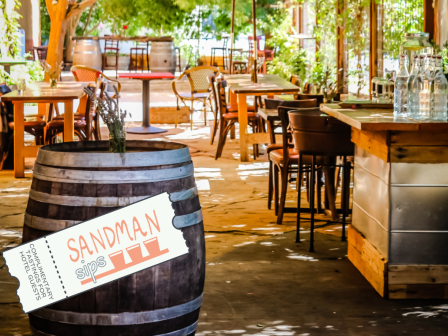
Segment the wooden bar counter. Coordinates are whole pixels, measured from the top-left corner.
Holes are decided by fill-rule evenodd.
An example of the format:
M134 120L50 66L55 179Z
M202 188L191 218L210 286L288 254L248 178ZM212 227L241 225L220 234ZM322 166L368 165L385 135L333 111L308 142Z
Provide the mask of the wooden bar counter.
M448 123L431 121L422 122L404 118L394 119L392 110L376 109L342 109L336 104L322 104L320 110L352 126L352 140L355 144L355 158L352 225L348 235L348 256L351 261L379 293L383 297L393 299L418 298L448 298Z

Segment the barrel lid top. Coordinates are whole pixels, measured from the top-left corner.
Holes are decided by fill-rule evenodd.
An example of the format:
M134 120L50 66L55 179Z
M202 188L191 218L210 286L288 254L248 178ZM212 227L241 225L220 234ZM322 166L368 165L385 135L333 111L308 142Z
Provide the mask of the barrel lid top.
M133 140L128 140L126 143L126 153L108 153L109 141L94 141L70 142L48 145L41 147L38 153L36 162L42 165L57 167L107 168L120 167L143 167L165 165L181 163L191 161L191 158L188 146L183 144L163 141Z

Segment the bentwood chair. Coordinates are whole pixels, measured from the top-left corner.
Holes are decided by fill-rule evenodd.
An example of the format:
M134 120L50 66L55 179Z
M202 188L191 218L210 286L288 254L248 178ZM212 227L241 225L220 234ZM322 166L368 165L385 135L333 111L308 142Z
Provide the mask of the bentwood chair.
M93 139L101 141L99 125L99 115L96 111L94 102L91 101L90 97L86 95L86 98L82 100L77 112L75 113L74 124L74 131L75 133L81 141L88 141ZM57 135L64 132L64 115L54 117L50 116L50 120L48 124L46 136L46 143L55 143ZM99 83L102 95L108 83L101 81L103 82ZM91 87L87 87L92 90L96 90L96 87Z
M227 136L232 127L238 122L238 112L229 112L227 108L226 96L225 89L227 86L227 82L221 78L216 78L216 85L211 86L214 89L213 94L214 98L217 103L217 108L220 114L219 125L219 134L218 145L217 150L215 156L216 161L221 155L226 142ZM248 125L252 127L254 133L259 132L260 128L260 116L255 112L248 112ZM253 144L254 157L258 157L258 144Z
M317 109L315 106L315 100L309 100L307 101L281 101L281 105L277 105L277 108L280 121L280 127L282 128L282 139L286 136L287 142L283 139L282 144L271 144L268 146L266 151L268 155L269 161L268 197L268 208L271 209L272 200L274 199L275 214L278 216L278 223L282 224L284 206L286 198L288 180L291 172L293 171L291 166L297 164L297 158L290 155L292 147L290 132L288 131L289 123L282 121L281 113L294 109L299 109L307 111L313 111ZM265 100L266 106L271 107L271 102L269 100ZM280 173L281 185L281 191L280 193L279 178ZM275 133L270 137L275 139ZM272 126L270 126L270 130L272 133ZM283 134L285 131L287 135ZM279 192L280 194L280 201L279 198Z
M211 86L208 80L208 76L212 74L219 75L219 69L212 66L198 66L184 71L177 79L172 82L172 87L177 99L177 107L175 125L176 129L177 127L180 107L178 102L182 102L187 108L187 101L191 103L190 107L191 121L191 129L193 129L193 122L194 102L198 101L202 102L204 110L204 124L207 125L207 100L211 106L211 99L210 94ZM179 92L177 89L176 84L185 78L187 78L190 85L190 92L186 93Z
M214 74L208 76L208 79L211 86L211 95L213 104L212 105L212 109L214 116L211 140L210 144L213 145L215 136L218 129L219 128L220 116L221 115L217 100L216 87L216 80L218 77ZM233 107L229 104L227 104L226 109L228 113L234 112L238 114L238 109ZM255 105L247 105L248 112L255 112L257 108ZM260 105L261 99L259 99L258 102ZM261 98L260 96L255 98Z
M314 182L316 166L331 167L339 166L343 168L342 195L341 194L342 219L342 240L346 240L345 233L346 215L349 207L347 194L345 193L349 192L350 176L350 164L347 160L347 156L354 156L354 145L351 141L351 127L348 125L334 118L321 113L321 111L317 110L313 112L290 111L288 120L291 126L294 145L294 153L298 158L298 185L301 185L301 181L303 174L303 166L306 162L310 167L310 184L312 188L310 192L310 208L311 218L310 241L310 252L314 252L314 208L315 202L314 193ZM296 242L300 242L300 232L301 198L299 192L297 207L297 229ZM336 165L336 156L343 156L342 165ZM330 196L330 192L326 193Z
M34 61L46 61L48 48L47 46L39 46L37 47L33 47L33 57Z

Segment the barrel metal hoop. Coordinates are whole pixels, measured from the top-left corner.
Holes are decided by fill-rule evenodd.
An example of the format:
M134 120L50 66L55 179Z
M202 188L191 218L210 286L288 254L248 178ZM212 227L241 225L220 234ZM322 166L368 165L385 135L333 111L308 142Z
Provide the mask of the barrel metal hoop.
M193 175L194 171L193 164L180 167L156 170L138 171L95 171L73 170L49 167L41 165L36 162L35 165L33 175L36 179L56 182L69 183L111 184L132 183L140 183L155 182L171 180L187 177Z
M173 222L174 227L178 229L180 229L194 225L198 224L203 221L202 209L201 209L197 211L186 215L178 216L174 217Z
M202 293L199 297L191 301L177 306L150 311L136 312L130 312L113 314L101 313L81 313L66 311L61 311L45 308L38 309L30 313L40 318L61 323L81 325L90 325L105 326L112 325L116 326L123 325L131 325L151 323L173 319L190 313L201 307L203 295ZM163 335L181 335L183 334L175 334L169 333ZM192 327L192 325L186 328Z
M29 197L36 201L52 204L60 205L75 206L108 207L126 206L145 199L154 195L123 197L92 197L70 196L66 196L44 193L31 189ZM197 189L195 187L190 189L170 194L170 200L173 202L189 199L197 195Z
M162 334L154 335L157 336L186 336L192 333L196 330L198 322L197 320L195 323L187 327L173 332ZM54 336L56 335L46 333L38 330L32 326L30 326L32 332L34 336Z
M63 163L67 167L87 168L92 167L92 168L135 167L142 167L175 164L192 161L188 146L175 149L155 151L149 153L149 155L142 155L146 152L109 153L96 153L80 152L60 152L51 150L51 145L40 147L40 149L35 163L48 166L57 167ZM152 148L158 148L155 143ZM95 142L92 142L91 146L95 146ZM132 140L128 143L132 146Z
M32 228L40 230L49 231L58 231L72 226L83 222L84 221L64 220L59 220L39 217L35 216L25 213L24 224ZM202 209L193 213L174 217L173 224L177 229L181 229L190 226L198 224L203 221L202 214Z

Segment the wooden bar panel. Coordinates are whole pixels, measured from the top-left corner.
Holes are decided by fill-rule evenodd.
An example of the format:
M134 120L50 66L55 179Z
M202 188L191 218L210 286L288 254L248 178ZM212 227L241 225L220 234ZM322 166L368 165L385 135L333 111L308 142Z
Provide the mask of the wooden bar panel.
M389 153L390 147L388 146L389 140L389 132L373 132L361 131L353 127L352 126L352 130L351 141L354 142L358 146L370 153L378 157L386 162L390 161L389 157Z
M390 146L390 162L422 163L448 163L448 146Z
M387 259L381 255L357 230L350 226L348 230L348 258L374 288L382 297L387 298Z
M428 145L433 146L441 146L448 145L448 132L433 132L411 131L392 131L391 134L390 141L391 145L410 146L414 145L424 146Z

